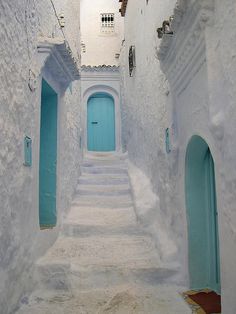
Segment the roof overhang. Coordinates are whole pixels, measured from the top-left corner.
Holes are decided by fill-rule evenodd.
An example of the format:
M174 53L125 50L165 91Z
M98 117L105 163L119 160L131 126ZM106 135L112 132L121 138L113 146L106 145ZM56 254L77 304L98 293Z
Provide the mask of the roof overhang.
M120 11L122 17L124 17L126 13L126 9L128 2L128 0L119 0L120 3L121 1L121 7L119 11Z
M38 42L37 48L41 62L41 67L47 67L51 74L61 86L68 87L71 82L79 79L80 77L79 66L78 62L75 58L69 46L66 41L60 38L55 38L39 37Z

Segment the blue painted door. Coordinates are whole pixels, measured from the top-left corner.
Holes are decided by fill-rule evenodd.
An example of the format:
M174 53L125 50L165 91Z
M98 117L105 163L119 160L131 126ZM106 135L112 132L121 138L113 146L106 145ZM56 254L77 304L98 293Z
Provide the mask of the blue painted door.
M40 227L43 229L47 228L51 228L55 226L57 221L56 198L56 193L57 189L56 184L57 178L56 174L57 166L57 104L58 100L57 95L53 89L49 85L44 79L42 82L41 107L41 114L40 137L40 153L39 176L39 215Z
M115 113L114 102L113 98L106 94L96 94L89 98L87 109L87 146L89 151L115 151Z
M194 136L191 140L188 146L186 158L186 199L188 226L189 248L189 262L190 284L192 289L200 289L209 288L220 293L220 264L217 209L215 184L214 163L210 150L206 142L200 136Z
M216 195L215 178L214 163L209 147L204 160L205 166L206 190L206 205L208 209L209 243L209 249L208 253L209 261L209 285L214 291L220 292L221 288L220 277L220 267L219 244L218 219Z

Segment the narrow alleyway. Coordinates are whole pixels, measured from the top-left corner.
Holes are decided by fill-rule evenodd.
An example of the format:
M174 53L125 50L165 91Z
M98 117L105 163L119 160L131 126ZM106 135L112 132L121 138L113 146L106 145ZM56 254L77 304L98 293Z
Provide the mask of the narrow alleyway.
M186 314L191 312L179 294L182 289L171 284L171 278L176 274L172 271L161 267L159 256L149 235L145 233L137 223L133 203L126 162L121 156L117 157L113 154L93 154L84 161L75 199L68 215L64 222L62 233L55 244L38 262L36 266L36 289L29 299L23 298L21 307L17 314L45 314L62 313L93 314L97 313L144 314Z

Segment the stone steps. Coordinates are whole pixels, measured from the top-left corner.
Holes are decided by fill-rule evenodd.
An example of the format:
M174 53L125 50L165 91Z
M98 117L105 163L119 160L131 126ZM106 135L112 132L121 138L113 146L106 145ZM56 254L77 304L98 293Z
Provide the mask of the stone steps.
M175 275L176 272L160 267L160 262L154 246L149 237L135 235L123 236L111 236L102 236L92 236L84 238L65 237L61 237L42 259L37 262L37 277L43 286L47 289L71 289L69 288L84 290L99 288L103 288L131 282L144 282L151 285L157 285Z
M161 295L160 285L175 282L178 275L177 267L168 268L161 265L161 261L152 239L146 234L138 223L135 215L129 179L125 163L121 157L114 154L90 153L88 159L84 161L77 191L69 213L63 223L62 230L60 236L54 244L42 258L36 263L34 279L38 284L38 289L27 302L23 299L24 304L18 314L56 314L60 313L83 314L108 314L117 313L128 314L132 313L139 314L190 314L180 296L177 300L177 288L170 288L165 296ZM174 307L169 303L174 298ZM119 312L115 312L118 307Z
M121 184L121 183L119 184L83 184L79 184L77 188L77 192L79 193L81 191L88 191L105 192L109 192L124 191L128 191L129 193L131 192L130 187L130 185L126 183L125 184Z
M116 196L112 195L105 195L107 196L101 195L90 195L89 197L86 195L76 195L72 204L72 206L76 206L74 205L81 206L93 207L116 208L123 208L132 207L133 205L133 201L131 195L126 194L128 195L120 195Z
M127 174L127 170L128 169L119 167L105 166L96 166L86 167L82 166L81 169L82 174Z
M173 285L161 285L149 287L144 285L132 284L127 285L120 285L103 289L94 288L88 291L70 290L66 291L52 290L36 290L29 299L22 299L22 307L16 314L191 314L192 310L186 304L180 294L181 292L186 291L186 288Z
M131 191L129 187L125 187L125 188L120 187L119 189L115 189L110 186L106 187L108 188L97 188L83 187L79 187L77 191L77 195L86 196L100 196L98 197L105 196L121 196L130 195Z
M129 179L128 175L109 175L111 174L95 175L97 176L86 174L88 175L82 175L79 179L79 184L84 185L120 185L129 184Z
M115 208L117 209L111 208L87 207L73 206L68 216L63 225L64 234L70 236L84 236L101 235L124 234L139 234L142 232L141 228L137 225L136 216L135 216L133 208Z

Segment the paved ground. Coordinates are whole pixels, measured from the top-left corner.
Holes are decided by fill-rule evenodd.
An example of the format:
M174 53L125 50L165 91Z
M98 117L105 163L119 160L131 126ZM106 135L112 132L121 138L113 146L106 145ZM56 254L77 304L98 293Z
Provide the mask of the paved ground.
M52 248L38 261L36 268L37 288L29 298L24 298L17 314L58 314L62 313L71 314L160 314L185 314L192 313L179 294L184 289L171 284L177 271L166 268L161 265L158 253L150 236L143 231L136 221L126 163L120 158L110 155L95 155L85 160L83 165L76 196L64 225L62 233Z

